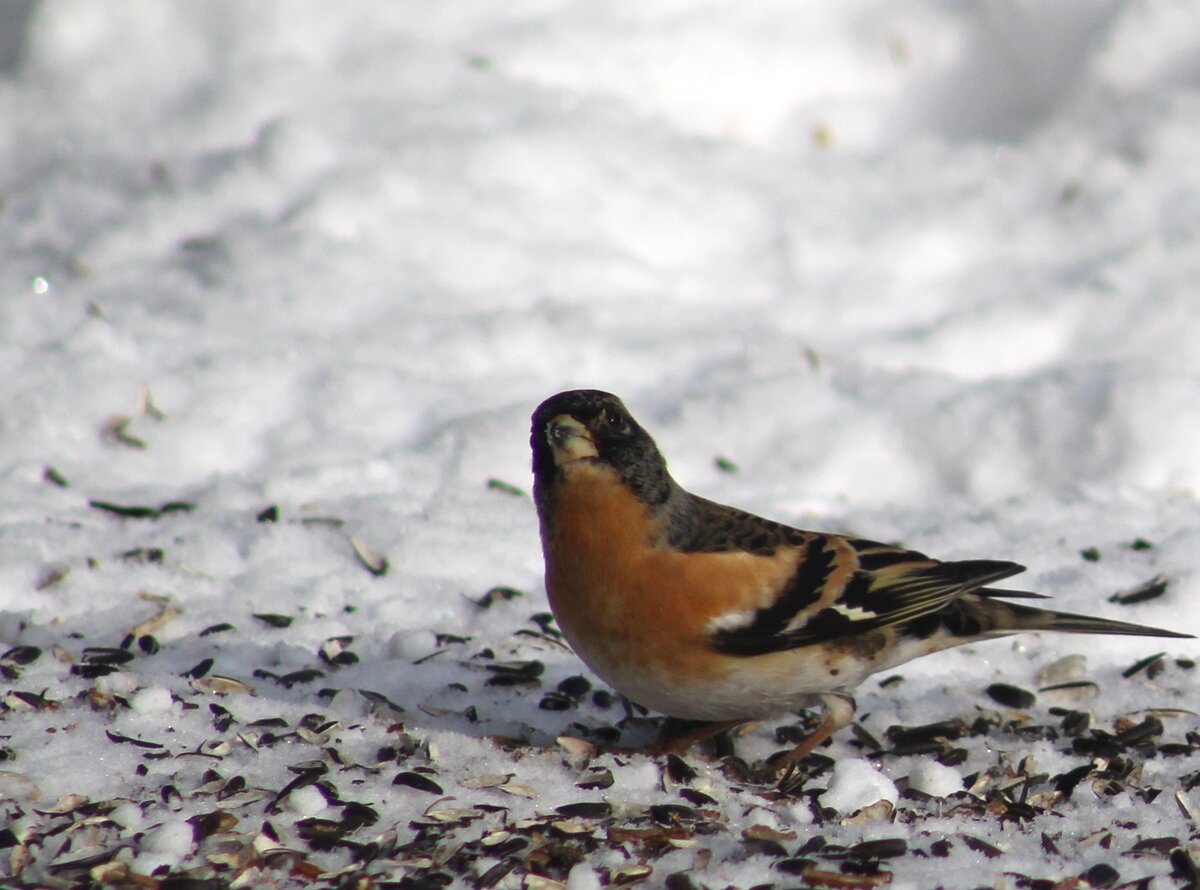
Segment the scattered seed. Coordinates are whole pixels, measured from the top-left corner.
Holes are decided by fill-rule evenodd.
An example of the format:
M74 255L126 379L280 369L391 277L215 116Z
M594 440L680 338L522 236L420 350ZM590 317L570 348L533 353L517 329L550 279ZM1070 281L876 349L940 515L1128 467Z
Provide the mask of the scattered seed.
M612 807L609 803L600 801L586 801L562 805L555 808L555 812L567 818L594 819L607 819L612 813Z
M137 747L152 749L160 749L166 747L161 743L145 740L132 737L106 730L106 735L109 740L117 744L129 743Z
M861 842L852 846L846 850L845 859L874 860L898 857L904 855L908 852L907 842L902 838L886 838Z
M492 662L485 665L486 669L494 675L485 682L490 686L505 686L535 683L544 671L544 664L540 661L533 660L529 661Z
M393 780L393 785L408 787L426 793L440 795L444 793L441 786L428 777L416 772L406 771L398 774Z
M350 542L357 558L370 574L378 577L386 574L389 568L389 564L387 558L376 551L355 536L350 536Z
M1136 662L1122 672L1122 677L1128 679L1147 668L1152 664L1165 657L1166 653L1160 652L1141 659Z
M1189 887L1200 886L1200 872L1185 846L1180 846L1170 852L1169 859L1172 869L1172 876L1187 881Z
M1120 874L1116 869L1105 863L1098 863L1084 872L1081 876L1090 887L1103 889L1113 887L1120 880Z
M539 798L539 792L530 786L509 781L502 785L498 786L500 790L510 795L534 799Z
M864 727L859 723L852 723L850 729L851 733L855 739L861 746L869 751L876 752L880 752L884 750L884 746Z
M190 669L184 672L181 676L192 679L198 679L203 677L210 671L214 664L213 658L205 658Z
M343 519L336 517L327 517L318 516L314 517L305 517L300 520L301 525L310 526L327 526L335 528L341 528L346 523Z
M968 848L974 851L982 854L989 859L995 858L1003 853L1001 849L981 839L968 835L964 834L960 836Z
M190 502L176 501L167 502L157 507L152 507L140 505L124 505L101 500L89 500L88 504L92 508L115 514L124 518L141 519L157 519L167 514L175 512L189 512L194 509L196 505Z
M666 876L664 883L666 890L696 890L696 886L692 880L689 872L685 871L679 871Z
M585 677L581 675L576 675L564 679L557 685L557 690L564 695L568 696L573 699L580 699L592 689L590 681Z
M52 567L35 582L34 589L39 592L50 588L58 584L69 575L71 570L69 566L62 565Z
M807 858L785 858L774 863L774 867L782 873L792 875L803 875L815 869L816 864L815 860Z
M37 647L28 645L18 645L6 651L0 657L0 663L5 663L23 666L30 664L39 658L42 653L41 649Z
M497 602L502 601L507 601L527 595L522 591L512 587L502 586L497 586L491 588L487 591L477 600L470 600L481 608L487 609Z
M236 679L217 675L200 679L191 680L191 686L198 691L215 694L254 694L254 688Z
M1070 736L1076 736L1080 735L1090 727L1091 721L1091 717L1090 713L1081 711L1070 711L1065 715L1061 725L1064 732Z
M948 839L941 839L931 843L929 851L930 855L939 858L944 858L949 856L952 844Z
M1098 562L1101 558L1101 554L1098 548L1093 546L1080 550L1080 556L1085 560L1091 562Z
M1168 575L1161 573L1133 588L1117 592L1108 598L1109 602L1125 605L1130 605L1155 599L1165 594L1169 585Z
M1036 697L1032 692L1013 685L1002 683L995 683L988 686L986 690L987 695L996 702L1006 707L1018 709L1028 709L1036 703Z
M517 486L496 478L489 478L487 482L487 488L491 490L499 491L503 493L515 496L527 496L525 491Z
M718 801L710 795L696 789L687 787L679 789L679 796L698 807L714 807L718 805Z
M966 748L956 747L947 750L939 754L936 758L937 762L944 766L957 766L966 762L969 758L969 753Z
M521 863L517 857L507 857L494 865L473 881L473 885L481 890L487 890L501 881Z
M885 735L893 745L904 743L937 739L955 740L961 737L966 729L965 723L961 720L955 719L908 727L898 725L890 727L886 730Z
M585 790L603 790L612 786L615 780L612 772L608 768L600 767L594 767L589 770L589 775L584 779L576 783L576 787ZM594 752L594 746L590 746Z
M43 471L43 480L61 488L66 488L70 487L70 482L57 468L47 465Z
M1113 738L1114 743L1122 747L1131 747L1155 737L1161 735L1164 729L1162 722L1154 716L1150 716L1141 722L1118 733Z
M86 664L124 664L134 659L134 654L125 649L101 647L88 647L83 649L81 659Z
M146 449L147 445L145 441L129 432L128 429L134 419L126 415L114 415L103 425L100 432L103 439L110 442L137 449Z
M1181 789L1176 791L1175 797L1178 807L1184 816L1195 825L1200 824L1200 815L1188 796L1184 790Z
M39 694L21 690L14 690L5 694L4 704L14 710L56 710L59 706L57 701L48 699L47 697L48 690Z
M154 614L130 630L129 634L135 638L155 633L179 616L179 610L172 606L168 597L142 592L138 592L138 598L152 604L155 610Z
M232 631L236 629L233 625L226 622L223 622L218 624L210 625L199 632L198 637L204 637L209 636L214 634Z
M403 714L405 709L394 703L383 694L370 690L361 688L356 690L359 694L365 698L376 708L389 710L397 714Z
M622 867L611 872L609 877L611 884L618 886L624 886L642 881L650 876L653 870L650 866L641 864Z
M698 775L695 769L693 768L677 754L672 753L667 755L666 762L666 773L673 781L679 784L687 784L695 780Z
M552 711L564 711L574 707L575 701L567 696L555 691L547 691L539 702L539 708L543 710Z
M512 778L512 774L489 774L465 779L459 782L459 785L464 788L473 789L494 788L503 785Z
M1168 856L1174 848L1180 846L1180 838L1173 836L1140 839L1131 847L1127 854L1136 856L1143 855L1151 855L1163 857Z
M779 831L765 825L757 824L745 828L742 832L742 839L753 841L770 841L779 844L796 840L797 836L795 832L787 831Z
M73 665L70 670L70 674L78 676L84 679L95 679L118 671L119 667L109 664L102 664L88 665Z
M295 620L293 616L271 613L252 613L252 617L274 628L281 629L289 627Z
M1059 697L1059 701L1076 701L1093 697L1099 692L1099 685L1091 681L1073 681L1045 686L1038 688L1038 693L1069 693Z
M354 641L354 636L339 636L327 639L319 648L318 653L321 660L334 667L341 667L358 663L359 657L347 648Z

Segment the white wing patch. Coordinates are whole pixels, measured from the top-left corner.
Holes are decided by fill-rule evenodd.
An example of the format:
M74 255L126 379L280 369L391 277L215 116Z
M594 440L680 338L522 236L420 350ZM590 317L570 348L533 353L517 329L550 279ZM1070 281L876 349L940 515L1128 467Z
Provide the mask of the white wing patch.
M748 627L755 621L757 610L751 609L749 610L728 612L711 619L707 627L707 631L710 635L725 631L733 631Z
M879 613L870 610L855 606L849 606L840 603L836 603L828 607L843 615L851 621L865 621L877 618Z

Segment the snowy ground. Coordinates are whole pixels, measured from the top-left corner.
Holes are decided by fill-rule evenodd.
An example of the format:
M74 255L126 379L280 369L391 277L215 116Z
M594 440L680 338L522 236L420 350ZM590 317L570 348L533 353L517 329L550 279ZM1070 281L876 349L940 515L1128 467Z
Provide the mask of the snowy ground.
M395 886L727 886L1195 887L1200 848L1198 644L1136 639L1020 638L938 655L862 687L859 724L824 751L838 766L775 785L756 767L794 730L766 724L735 740L732 760L691 753L681 762L567 753L556 736L646 742L655 726L606 698L548 624L528 469L528 414L545 395L576 385L615 390L659 440L677 478L694 491L799 524L896 540L941 556L1013 558L1031 567L1024 580L1065 608L1200 633L1200 302L1200 4L1170 2L678 2L116 3L15 1L0 7L0 883L45 887L215 877L236 886L323 886L364 877ZM1106 600L1162 573L1167 592L1132 606ZM1000 703L985 690L997 682L1029 689L1086 682ZM953 721L914 739L887 730ZM149 508L125 517L102 505Z

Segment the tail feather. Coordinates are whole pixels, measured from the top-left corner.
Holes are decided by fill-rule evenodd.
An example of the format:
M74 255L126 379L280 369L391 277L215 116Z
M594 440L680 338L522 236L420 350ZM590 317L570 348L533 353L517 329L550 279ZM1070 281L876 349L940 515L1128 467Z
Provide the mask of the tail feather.
M999 637L1025 631L1047 631L1073 633L1126 635L1172 638L1193 638L1193 634L1091 616L1049 610L1003 600L1008 591L986 587L958 597L936 612L902 624L902 633L922 641L938 635L943 640L942 648L975 640Z
M1050 599L1049 595L1028 591L1004 588L982 587L971 592L981 596L993 598L1012 599Z
M1040 609L1013 603L994 603L1001 606L1011 619L1011 626L1004 628L999 621L993 632L1001 634L1019 631L1036 631L1043 630L1072 633L1128 635L1173 638L1194 638L1194 635L1154 627L1084 615Z

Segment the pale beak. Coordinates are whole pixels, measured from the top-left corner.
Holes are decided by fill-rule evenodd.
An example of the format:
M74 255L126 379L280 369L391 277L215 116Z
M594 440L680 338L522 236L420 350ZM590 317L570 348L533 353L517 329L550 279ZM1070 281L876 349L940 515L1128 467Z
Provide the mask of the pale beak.
M552 449L556 467L576 460L598 457L598 452L590 431L581 423L569 415L563 414L555 418L547 425L546 432L547 439Z

